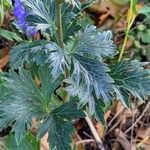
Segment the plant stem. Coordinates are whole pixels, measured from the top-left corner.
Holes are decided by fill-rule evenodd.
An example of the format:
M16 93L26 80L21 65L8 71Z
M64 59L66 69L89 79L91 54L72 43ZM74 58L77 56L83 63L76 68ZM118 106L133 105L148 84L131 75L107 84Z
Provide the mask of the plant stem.
M62 47L64 47L63 38L62 24L62 17L61 19L62 16L61 11L62 3L61 5L61 0L57 0L57 32L58 40L60 47L64 48Z
M57 17L56 15L57 21L57 35L59 46L62 48L64 48L64 41L63 36L62 21L62 12L61 14L62 8L62 0L56 0L56 5L57 3L56 9ZM69 71L66 66L64 72L65 80L69 75ZM68 96L68 92L63 98L63 99L65 102ZM63 84L64 87L67 85Z
M84 112L86 116L85 118L87 123L88 124L95 139L98 144L98 145L101 150L105 150L104 149L102 141L99 136L91 120L85 110Z
M122 48L121 49L120 54L118 60L118 62L121 61L125 48L127 42L130 29L135 19L136 15L134 14L132 13L134 13L132 9L133 9L133 0L131 0L130 4L130 8L128 17L126 18L130 18L126 20L128 20L127 30L126 31L125 37Z

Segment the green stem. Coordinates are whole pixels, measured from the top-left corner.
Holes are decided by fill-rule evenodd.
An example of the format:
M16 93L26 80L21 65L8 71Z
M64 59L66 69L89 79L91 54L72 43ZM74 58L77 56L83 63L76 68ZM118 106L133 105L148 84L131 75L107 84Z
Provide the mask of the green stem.
M2 0L0 0L0 28L2 26L4 19L4 1Z
M119 62L122 58L125 48L127 41L129 32L129 28L128 27L126 32L125 37L122 48L121 49L118 61Z
M131 0L130 5L129 18L132 20L128 20L128 24L127 29L125 36L125 37L122 48L121 49L118 60L118 62L121 61L125 48L127 42L130 29L135 19L135 15L133 18L132 15L133 11L132 13L133 5L133 0Z
M62 24L62 17L61 19L62 16L61 11L62 3L61 5L61 0L57 0L57 32L58 40L60 47L64 48L62 47L64 47L63 38Z
M57 17L57 35L59 46L62 48L64 48L64 41L63 37L62 22L62 15L61 10L62 12L61 8L62 10L62 0L56 0L56 4L57 4L56 8L57 14L56 19ZM69 69L68 71L67 67L65 67L64 76L65 74L65 80L69 75ZM66 93L66 94L63 98L64 102L65 102L68 96L68 93ZM64 87L67 85L63 84Z

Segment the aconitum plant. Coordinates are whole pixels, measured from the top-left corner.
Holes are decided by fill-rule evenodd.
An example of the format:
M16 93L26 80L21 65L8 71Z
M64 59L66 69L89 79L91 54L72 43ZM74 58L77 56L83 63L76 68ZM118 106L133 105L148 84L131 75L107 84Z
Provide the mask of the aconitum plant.
M37 41L25 41L13 47L10 58L10 71L6 74L2 75L0 85L0 113L0 129L12 126L12 132L15 136L16 142L18 145L25 140L27 134L31 131L32 121L33 119L37 121L37 139L39 139L48 133L48 140L51 150L71 150L71 135L74 131L73 121L78 118L91 116L105 125L105 121L103 115L107 107L111 105L112 101L117 100L121 101L125 107L130 108L132 95L142 102L146 96L150 95L150 71L142 68L148 63L125 60L117 61L119 51L113 42L111 31L100 31L93 25L89 25L83 26L81 19L83 9L87 8L91 3L89 1L81 3L77 0L72 1L52 0L16 0L14 11L17 21L23 31L30 36L39 31L43 38Z

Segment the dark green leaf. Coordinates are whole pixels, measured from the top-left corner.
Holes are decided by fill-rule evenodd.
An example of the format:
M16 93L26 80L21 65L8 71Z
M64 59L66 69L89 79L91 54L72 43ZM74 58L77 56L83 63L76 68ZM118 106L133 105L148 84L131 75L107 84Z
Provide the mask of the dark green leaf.
M40 145L39 140L38 142L34 136L30 134L26 135L26 136L23 140L18 146L15 139L15 137L12 133L11 135L8 135L5 141L6 141L5 143L7 148L10 150L40 150Z
M109 101L111 97L111 95L110 93L112 92L111 83L113 82L112 78L108 75L109 69L108 69L106 64L98 61L99 60L94 59L90 59L82 56L80 55L75 54L73 55L74 57L73 61L74 63L74 69L73 76L76 76L76 80L78 84L83 83L85 82L87 90L90 93L94 91L97 97L98 98L102 98L107 101Z
M82 54L82 55L87 53L88 54L92 54L94 56L101 58L109 57L113 57L117 52L116 47L113 43L112 39L112 35L111 31L101 32L98 31L95 26L89 26L83 31L85 32L79 32L76 36L72 38L72 40L70 44L72 44L71 46L69 45L70 48L69 51L71 54L74 53Z
M35 62L39 65L43 66L46 60L45 49L45 45L49 42L42 40L41 41L27 42L22 43L14 47L11 51L11 61L10 59L11 66L14 70L15 69L19 67L21 67L25 64L23 63Z
M49 144L51 148L52 149L64 150L68 149L66 150L71 150L70 144L71 142L71 133L73 132L74 128L71 122L61 120L56 117L54 117L50 116L47 120L45 120L40 128L39 132L39 136L42 135L43 137L48 130L49 135L48 142L49 140Z
M112 84L113 80L112 79L108 74L109 68L108 70L107 65L95 59L91 59L84 57L80 55L75 54L74 53L73 58L74 69L71 77L65 80L65 81L68 85L68 87L66 89L71 96L78 96L80 100L79 102L79 106L81 107L88 103L89 109L91 114L94 114L95 112L95 100L92 95L94 91L95 94L98 99L101 98L105 103L109 102L112 98L113 89L112 88Z
M65 103L59 107L52 111L51 115L47 117L41 125L39 129L38 136L41 137L47 133L48 131L49 135L49 138L48 138L51 149L66 150L71 150L70 144L71 142L71 133L73 132L74 128L71 121L72 121L72 119L83 117L85 116L83 112L79 109L77 109L77 103L75 99L71 99L70 101Z
M141 67L148 63L143 63L135 61L121 61L121 62L114 64L110 66L111 70L110 75L114 80L115 82L113 87L116 94L117 98L121 100L126 107L129 107L130 105L129 97L129 93L141 100L144 100L144 98L146 95L150 95L150 85L149 87L150 79L150 71L142 68L144 67Z
M95 99L96 103L95 101L95 116L98 121L101 121L102 124L105 125L104 112L103 108L102 110L102 106L101 101L103 100L99 99Z
M8 77L5 77L6 83L10 92L9 98L8 95L0 104L0 110L1 114L0 118L1 118L0 124L0 128L2 128L6 127L15 122L14 127L13 125L13 130L15 133L17 144L21 142L21 141L24 137L26 133L26 131L29 126L29 124L32 120L32 118L36 118L41 119L45 117L50 113L52 105L51 104L51 96L55 89L59 86L61 82L61 78L56 79L58 80L53 80L53 78L49 75L50 71L45 67L39 70L39 71L41 82L41 87L38 87L35 82L32 78L30 73L27 71L23 69L19 69L19 74L18 74L13 71L10 72Z
M85 116L83 112L79 109L77 109L77 98L71 98L69 102L65 103L58 108L53 111L52 114L56 115L55 116L71 120L77 118L83 117Z

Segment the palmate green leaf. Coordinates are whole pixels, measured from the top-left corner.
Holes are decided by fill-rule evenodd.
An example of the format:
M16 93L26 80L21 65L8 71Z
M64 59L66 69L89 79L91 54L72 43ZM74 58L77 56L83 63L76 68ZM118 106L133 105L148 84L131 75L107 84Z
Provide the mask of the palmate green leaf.
M42 135L42 136L46 134L48 131L49 136L48 138L49 144L51 149L62 150L71 150L71 145L70 147L71 139L71 134L74 130L74 128L71 122L69 121L63 121L61 118L61 120L57 117L50 116L48 119L44 121L40 128L39 132L39 136Z
M111 84L113 81L113 80L108 74L109 70L106 64L99 61L95 59L90 59L77 54L75 54L73 55L73 59L74 67L73 76L75 76L76 80L76 81L78 84L83 83L85 83L87 87L87 91L90 93L94 92L93 91L93 89L95 93L97 98L102 98L107 101L109 101L111 97L112 87L111 89Z
M71 133L73 132L74 128L72 124L71 120L76 118L80 118L85 116L83 112L79 109L77 109L77 99L73 98L71 98L69 102L65 103L53 111L52 111L50 116L47 116L47 117L41 125L39 129L38 136L38 137L42 137L44 135L48 132L49 133L49 137L48 139L51 149L71 150L70 144L71 142Z
M50 76L51 70L46 66L41 67L43 68L39 68L39 77L40 85L39 87L32 78L30 72L23 69L19 69L18 74L16 72L12 71L4 78L6 83L6 87L7 87L9 91L9 95L2 100L0 96L0 130L10 125L14 128L12 130L15 134L16 143L19 144L25 137L27 131L30 127L32 119L35 118L39 120L43 120L43 123L40 125L38 134L40 138L47 132L49 132L49 140L51 148L54 149L55 147L62 150L71 149L70 144L71 140L70 135L73 130L72 120L76 118L84 117L84 112L77 108L77 99L70 98L70 101L63 104L53 93L60 85L62 81L62 77L60 77L55 80ZM59 103L58 105L58 101L60 101Z
M39 128L38 137L42 137L44 135L48 132L49 133L49 137L48 139L51 149L66 150L71 150L70 144L71 142L71 133L73 132L74 128L71 121L72 121L72 119L83 117L85 116L83 112L79 109L77 109L77 99L73 98L71 98L70 101L65 103L51 112L51 115L46 118Z
M110 75L114 80L115 82L113 86L115 92L118 99L122 101L123 104L127 107L131 106L130 105L129 93L138 98L139 100L143 101L146 95L150 95L150 71L145 69L142 68L144 67L141 67L148 63L145 63L134 61L122 61L120 62L109 66L111 70Z
M116 47L113 43L112 39L112 35L111 31L107 31L101 32L98 31L95 26L89 26L82 32L80 32L73 37L68 46L70 49L69 48L69 53L74 54L74 53L81 54L90 54L101 59L104 58L108 57L112 57L116 55L117 53Z
M97 103L95 99L99 99L98 100L101 98L106 104L112 99L113 90L112 86L113 80L108 74L109 68L108 70L107 65L95 59L92 59L81 56L82 55L73 54L72 58L73 64L74 65L73 72L70 78L66 79L65 81L68 85L68 87L66 89L71 96L78 96L80 100L78 104L79 104L80 107L86 106L84 105L88 104L90 113L92 115L96 115L96 108L98 108L96 103ZM103 120L100 118L102 117L97 115L97 118L100 117L99 120ZM93 92L96 96L94 99L93 94Z
M41 82L41 87L38 87L34 81L33 80L30 73L24 69L20 69L18 74L13 71L10 72L8 77L5 77L6 82L6 86L8 86L8 89L10 93L11 94L4 99L6 100L1 101L0 106L0 113L1 111L0 117L1 121L0 122L0 127L1 129L8 126L13 123L13 130L15 133L15 137L18 145L24 137L26 133L26 131L33 117L34 118L41 119L45 117L50 113L52 105L51 104L50 106L51 102L50 96L51 98L52 93L60 84L62 79L60 78L56 80L52 80L54 79L50 76L50 70L45 68L43 70L39 69Z

